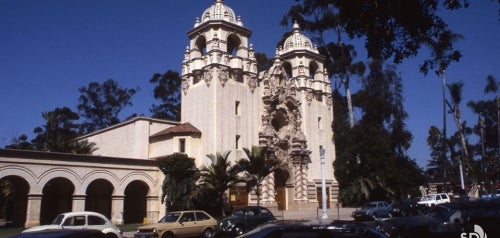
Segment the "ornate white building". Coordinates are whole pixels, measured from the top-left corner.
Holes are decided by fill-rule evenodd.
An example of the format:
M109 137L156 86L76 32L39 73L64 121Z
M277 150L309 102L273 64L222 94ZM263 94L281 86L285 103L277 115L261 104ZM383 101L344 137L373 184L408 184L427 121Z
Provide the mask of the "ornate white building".
M249 42L251 31L244 27L242 19L221 0L216 1L196 19L194 26L188 33L189 44L186 48L182 65L182 122L174 122L141 117L80 137L97 144L98 149L85 165L85 159L72 163L67 157L58 165L57 160L65 155L42 153L35 156L48 158L51 162L42 166L33 164L32 154L12 151L0 151L0 180L24 173L28 214L25 223L29 225L37 224L43 205L45 187L54 179L71 177L70 181L58 182L74 188L67 193L71 193L69 205L61 210L85 210L96 208L93 201L103 200L89 195L89 187L96 180L109 191L109 204L96 206L117 223L138 218L134 217L125 218L134 208L126 205L130 203L125 189L132 184L133 191L140 191L142 197L132 199L136 203L142 204L139 212L155 222L164 212L160 199L162 173L150 163L157 158L177 152L185 153L195 159L198 166L207 165L209 161L206 155L231 151L230 157L233 162L246 156L241 148L250 148L255 145L267 146L270 152L286 165L284 170L268 177L263 186L262 205L280 209L315 209L321 205L321 173L320 146L325 149L327 200L328 205L337 203L338 186L334 176L332 163L335 159L335 149L331 125L333 121L331 86L324 64L324 58L313 45L310 39L302 34L298 25L294 24L292 33L276 51L271 68L259 73L253 47ZM229 190L229 199L233 206L255 204L256 198L253 193L243 193ZM68 155L69 158L87 158L86 156ZM26 161L19 165L18 160Z

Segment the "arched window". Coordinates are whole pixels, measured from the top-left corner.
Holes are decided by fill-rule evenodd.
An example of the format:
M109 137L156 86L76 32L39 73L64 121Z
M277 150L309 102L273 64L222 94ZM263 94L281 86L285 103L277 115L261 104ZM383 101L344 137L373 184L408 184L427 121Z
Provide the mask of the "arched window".
M227 43L227 51L228 55L230 55L234 57L238 55L238 48L239 48L241 44L241 40L240 39L237 35L233 34L232 34L228 36Z
M314 79L319 67L318 68L318 64L316 62L312 61L311 63L310 61L309 68L309 78Z
M199 36L195 43L196 47L196 48L200 53L199 57L205 55L207 50L206 47L206 38L203 36Z
M288 79L292 78L293 74L292 76L292 67L290 63L288 62L284 62L282 65L282 66L284 69Z

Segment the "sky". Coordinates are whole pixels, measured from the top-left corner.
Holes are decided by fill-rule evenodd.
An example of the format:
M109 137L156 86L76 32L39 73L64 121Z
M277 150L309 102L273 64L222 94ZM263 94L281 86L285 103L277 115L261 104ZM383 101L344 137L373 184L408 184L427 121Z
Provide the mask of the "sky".
M78 89L92 82L102 82L111 78L126 88L141 88L132 100L133 106L126 108L120 115L122 120L134 113L150 116L149 108L156 103L153 96L154 85L148 82L154 73L164 73L169 69L180 71L184 51L189 42L186 33L193 28L196 18L201 16L204 10L213 5L213 0L66 0L0 0L0 148L12 143L12 138L25 134L32 140L34 128L44 124L41 113L60 107L70 107L75 113L79 95ZM463 117L469 125L477 123L477 118L466 105L467 101L488 99L494 96L484 94L486 77L491 74L500 82L500 27L499 4L494 0L472 0L470 8L453 11L444 11L440 13L451 29L463 36L456 46L464 54L459 63L452 64L447 70L446 79L448 83L460 81L464 82L462 107ZM419 66L428 54L423 53L405 61L397 67L404 83L405 109L408 113L407 128L414 136L408 155L424 168L429 157L429 148L426 142L429 128L433 125L442 127L441 79L432 73L425 75L419 72ZM249 41L257 52L263 52L271 58L274 54L276 44L284 32L290 31L292 27L280 26L279 22L295 0L225 0L226 4L242 17L243 25L253 31ZM448 135L456 130L452 117L448 115ZM359 82L355 79L351 86L354 93L359 88ZM361 55L357 60L367 61ZM471 138L472 142L478 138Z

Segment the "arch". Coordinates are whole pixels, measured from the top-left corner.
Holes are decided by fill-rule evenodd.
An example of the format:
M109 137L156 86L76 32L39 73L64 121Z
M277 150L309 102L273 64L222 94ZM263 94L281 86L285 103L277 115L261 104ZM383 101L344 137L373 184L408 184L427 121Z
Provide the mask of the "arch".
M106 170L100 169L102 170L93 170L86 174L82 179L82 185L79 189L82 191L77 191L77 194L81 194L86 193L85 191L88 191L88 186L95 181L100 179L105 180L112 184L112 187L117 188L120 184L120 180L117 176L114 170ZM115 195L121 195L122 193L120 194L112 194ZM116 189L112 190L116 193ZM86 190L84 191L85 188Z
M6 177L14 175L18 177L23 178L26 182L32 186L34 185L32 184L36 184L36 175L28 168L22 166L14 165L7 165L7 166L0 168L0 179L2 179ZM31 186L30 189L32 189Z
M29 191L29 183L22 177L14 175L8 175L0 178L0 219L4 219L8 222L9 226L16 227L23 227L26 221L27 203L27 195Z
M227 51L228 55L230 55L234 57L239 56L240 56L238 51L241 44L241 41L239 37L235 34L229 34L227 38Z
M283 62L282 66L284 69L285 73L287 77L287 79L288 79L292 78L293 74L292 73L292 64L291 66L290 62L286 61L284 62Z
M319 67L317 63L315 61L311 61L309 64L309 78L312 79L316 79L316 77L315 77L317 72L318 72Z
M207 41L205 37L206 36L201 35L196 39L195 43L195 47L194 49L199 52L194 52L194 57L200 57L205 55L207 51Z
M52 180L56 178L65 178L69 181L74 181L70 183L74 186L72 187L75 188L73 182L78 184L81 179L79 175L74 171L72 169L61 167L57 167L48 170L42 173L39 177L37 184L39 186L35 186L31 189L30 193L43 193L43 189L45 189L45 186Z
M112 193L113 195L114 187L108 180L100 178L95 180L91 182L87 188L86 192L85 209L87 211L93 211L98 212L109 218L111 217Z
M138 180L134 180L127 185L124 192L125 196L124 203L124 211L123 215L124 223L141 223L144 217L147 217L147 195L150 189L146 183L142 181Z
M74 193L75 187L73 183L67 178L63 177L57 177L48 181L44 186L42 192L42 196L40 212L40 224L50 224L55 217L60 213L72 211L72 196Z
M132 182L136 180L141 181L146 184L148 188L148 192L147 196L156 196L159 194L152 194L153 190L152 188L158 187L157 186L160 180L154 178L148 173L137 171L133 171L123 177L121 184L123 184L126 186ZM123 190L127 188L125 186L125 188L121 186L116 188L115 189L115 194L123 194L126 192Z

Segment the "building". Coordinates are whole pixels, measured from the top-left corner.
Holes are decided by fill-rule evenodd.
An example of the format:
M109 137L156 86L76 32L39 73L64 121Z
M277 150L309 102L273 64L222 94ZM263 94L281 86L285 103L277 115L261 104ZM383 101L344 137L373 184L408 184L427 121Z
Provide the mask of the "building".
M251 31L245 27L241 18L221 0L217 0L196 19L193 27L187 34L189 40L182 64L182 122L174 122L141 117L80 137L97 144L98 149L93 156L70 155L38 152L0 151L0 179L7 177L23 185L27 214L25 222L27 226L34 225L51 215L43 210L50 205L62 206L60 210L97 210L109 216L116 223L137 221L140 217L129 215L133 213L143 214L150 220L155 221L164 213L160 199L162 175L152 162L157 158L177 152L185 153L196 160L197 167L207 165L209 161L205 155L231 151L230 158L234 161L246 156L241 148L250 148L255 145L267 146L272 154L284 162L286 169L267 178L262 189L262 205L278 209L316 209L321 201L321 171L320 148L325 149L324 161L326 165L327 206L337 203L338 186L333 174L332 164L335 159L335 149L332 129L333 113L330 81L324 67L324 59L308 38L302 34L298 24L293 25L292 33L277 50L270 68L259 73L253 47L249 42ZM256 203L254 194L242 194L229 191L230 202L235 205ZM66 196L48 195L57 191L47 188L54 184L65 189ZM44 203L46 196L57 202ZM131 206L132 202L141 206Z

